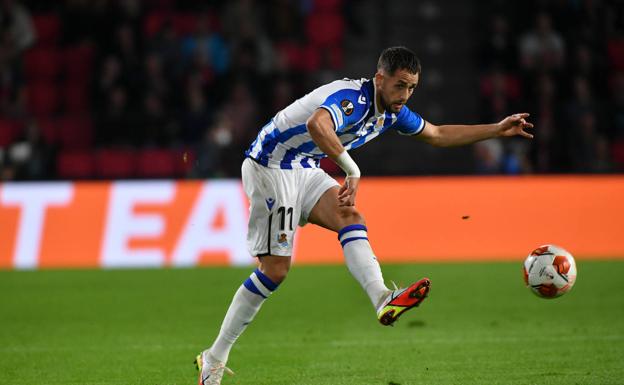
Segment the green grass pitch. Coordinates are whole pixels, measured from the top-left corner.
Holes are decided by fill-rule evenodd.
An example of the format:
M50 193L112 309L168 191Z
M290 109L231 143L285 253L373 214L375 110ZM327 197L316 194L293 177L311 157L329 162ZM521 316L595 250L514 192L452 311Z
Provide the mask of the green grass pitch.
M579 277L573 291L553 301L537 298L523 286L520 263L384 265L385 277L404 284L428 275L432 280L431 295L422 306L405 314L393 328L379 325L367 298L344 266L293 267L287 280L265 305L231 353L229 365L237 375L225 378L222 384L325 384L329 385L496 384L624 384L624 261L578 262ZM173 385L196 384L196 374L192 362L196 354L213 340L234 291L249 274L252 268L216 268L204 269L118 270L0 272L0 385L73 385Z

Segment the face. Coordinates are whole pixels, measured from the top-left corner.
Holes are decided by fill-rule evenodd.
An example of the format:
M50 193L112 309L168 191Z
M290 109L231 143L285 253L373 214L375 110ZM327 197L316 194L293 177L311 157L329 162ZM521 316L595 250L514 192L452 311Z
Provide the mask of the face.
M394 113L398 113L407 102L417 85L419 80L419 74L413 74L404 69L400 69L391 75L382 70L378 71L375 76L377 91L380 98L379 102L384 110Z

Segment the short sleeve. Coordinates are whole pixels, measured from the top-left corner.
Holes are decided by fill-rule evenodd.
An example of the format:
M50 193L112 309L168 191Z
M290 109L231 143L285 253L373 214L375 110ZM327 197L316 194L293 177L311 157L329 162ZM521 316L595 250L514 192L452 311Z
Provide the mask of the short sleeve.
M421 133L425 125L425 121L419 114L412 111L404 105L397 117L397 120L393 126L400 134L405 135L416 135Z
M363 100L360 92L350 89L342 89L328 96L325 100L319 107L327 110L330 114L335 126L336 131L341 131L342 129L359 121L365 111Z

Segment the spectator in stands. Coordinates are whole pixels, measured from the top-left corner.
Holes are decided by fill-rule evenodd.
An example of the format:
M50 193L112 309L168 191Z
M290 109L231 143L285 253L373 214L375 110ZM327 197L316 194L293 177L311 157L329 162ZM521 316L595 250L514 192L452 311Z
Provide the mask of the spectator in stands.
M565 44L562 37L552 26L552 22L550 17L546 12L542 12L536 15L534 28L528 32L521 38L520 45L520 54L523 67L527 69L558 69L562 66L565 55Z
M267 75L274 70L276 63L273 47L271 43L262 29L257 29L251 24L242 24L237 33L231 37L231 43L233 54L233 59L232 68L233 72L251 73L255 76L262 76Z
M145 145L159 147L171 146L170 145L179 143L179 125L173 121L170 110L166 108L163 99L157 94L153 92L148 92L143 99L143 108L138 125L133 132L135 135L133 138L133 144L138 147Z
M22 88L24 84L21 56L25 50L35 43L36 36L31 17L27 9L17 1L11 0L1 0L0 5L0 115L19 115L23 109L23 92Z
M151 40L148 41L147 46L150 51L158 54L161 59L164 72L168 74L176 81L181 81L181 73L183 69L183 60L181 60L181 44L171 22L169 20L164 23Z
M514 69L517 65L517 54L516 43L511 31L508 20L501 14L496 13L490 17L489 28L484 31L484 35L481 37L482 41L479 51L481 66L487 66L494 65L507 70Z
M116 85L108 90L106 103L104 108L100 109L97 121L97 131L96 136L98 144L109 146L127 146L138 140L134 132L138 125L138 121L135 110L129 106L127 89L120 85Z
M589 113L601 115L601 110L599 100L596 100L593 94L591 83L584 76L578 76L572 79L572 89L571 98L567 101L566 108L566 116L569 124L574 124L579 121L584 114Z
M221 109L222 113L228 116L230 129L233 142L243 144L249 141L249 139L253 139L253 133L257 131L258 121L258 105L256 100L248 85L243 82L238 82L232 86L229 97L225 102Z
M605 55L597 55L588 44L578 44L573 49L571 53L572 56L568 62L566 78L571 80L577 77L583 77L591 84L595 92L600 95L607 95L607 83L605 76L608 72L606 68Z
M503 144L497 139L492 139L476 143L473 147L476 161L476 172L479 174L498 174L503 171L504 151Z
M273 42L278 43L286 41L300 41L303 37L303 29L304 21L300 13L296 2L288 0L276 0L270 2L266 14L267 18L266 23L268 36Z
M213 125L206 130L203 136L203 140L197 144L196 152L197 154L197 161L192 172L192 177L223 177L231 175L235 175L234 166L232 159L239 159L232 149L237 148L234 143L232 123L229 115L223 112L217 112Z
M483 76L481 80L480 88L484 109L481 114L483 119L490 120L499 120L510 113L509 111L516 109L520 96L520 86L519 81L515 76L505 73L500 67L495 66L491 71Z
M533 142L532 155L535 171L540 172L550 172L561 171L569 164L565 159L563 150L567 136L565 131L560 130L559 125L563 123L563 118L559 101L557 85L552 76L548 73L544 72L533 80L535 84L532 92L529 96L528 110L532 111L532 115L536 121L536 127L540 127L539 134L535 138Z
M620 138L624 141L624 72L621 72L614 75L611 82L611 96L612 94L610 109L610 115L612 118L609 124L611 127L611 135Z
M127 81L128 91L132 101L137 100L141 100L142 93L140 90L141 83L142 53L140 45L131 25L127 24L120 24L114 32L114 44L112 53L119 58L122 65L123 78Z
M572 134L569 150L575 171L587 173L597 173L610 172L613 168L611 163L608 145L605 136L599 130L596 116L591 111L587 110L582 112L579 118L571 128Z
M195 67L203 68L208 66L217 76L223 74L228 70L229 64L229 52L228 47L220 34L210 28L209 21L206 15L201 15L198 19L195 34L184 37L181 42L181 52L183 61L189 68L189 63L193 63Z
M270 99L269 113L273 113L273 114L289 105L295 98L295 94L293 88L293 84L285 77L278 77L273 83L273 90Z
M35 42L36 37L30 14L26 8L17 1L13 0L1 0L0 5L0 63L8 63L17 58L29 47Z
M183 140L187 143L194 144L203 140L203 134L210 125L211 117L206 98L202 89L201 81L195 77L190 77L186 90L186 104L180 119Z
M212 130L206 129L200 139L194 143L197 158L193 165L190 173L190 177L195 178L210 178L219 176L218 172L220 153L220 145L215 141L219 139Z
M244 26L253 31L258 31L259 34L263 34L262 28L266 25L264 21L265 11L261 3L254 0L233 0L225 3L221 13L221 22L225 39L231 42L237 39L240 33L240 28Z
M30 119L25 128L25 134L7 149L7 155L9 163L13 169L14 179L25 180L38 180L46 178L50 173L54 164L54 153L52 148L42 139L39 127L34 119Z
M147 94L153 94L157 96L165 103L172 103L170 96L172 87L169 79L163 68L161 57L156 52L150 52L145 55L144 62L143 71L141 71L142 79L140 89Z

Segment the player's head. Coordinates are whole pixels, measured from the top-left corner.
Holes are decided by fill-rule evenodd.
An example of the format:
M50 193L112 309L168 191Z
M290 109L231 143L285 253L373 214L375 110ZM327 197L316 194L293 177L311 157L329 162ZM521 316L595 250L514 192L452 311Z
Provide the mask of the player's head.
M400 46L387 48L383 50L379 58L377 66L377 72L375 76L375 84L383 108L397 114L412 94L418 83L421 70L420 62L414 52L405 47Z

